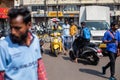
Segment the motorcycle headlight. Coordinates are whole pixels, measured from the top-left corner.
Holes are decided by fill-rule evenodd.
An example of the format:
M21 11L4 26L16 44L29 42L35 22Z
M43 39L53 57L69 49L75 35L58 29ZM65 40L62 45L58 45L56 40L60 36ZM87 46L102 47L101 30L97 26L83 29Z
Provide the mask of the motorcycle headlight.
M59 41L56 37L54 40L55 43L58 43Z
M55 31L54 36L57 36L57 33Z

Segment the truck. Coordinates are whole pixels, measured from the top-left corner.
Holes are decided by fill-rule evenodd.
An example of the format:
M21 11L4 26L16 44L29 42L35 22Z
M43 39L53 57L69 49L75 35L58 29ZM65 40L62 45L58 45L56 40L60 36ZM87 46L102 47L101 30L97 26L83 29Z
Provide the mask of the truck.
M102 38L104 35L105 31L109 29L110 27L110 8L106 6L100 6L94 5L92 6L81 6L80 9L79 20L79 24L81 27L80 23L84 21L85 22L87 27L91 30L91 36L92 34L91 42L98 44L100 44L102 42Z

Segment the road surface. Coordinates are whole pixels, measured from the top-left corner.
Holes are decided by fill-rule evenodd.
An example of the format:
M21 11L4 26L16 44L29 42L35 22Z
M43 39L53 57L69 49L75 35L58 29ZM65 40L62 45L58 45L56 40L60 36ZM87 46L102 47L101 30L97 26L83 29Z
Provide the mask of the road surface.
M109 59L110 58L106 57L101 58L99 64L96 66L91 65L84 61L85 60L80 60L79 63L75 63L71 61L68 55L60 55L57 57L55 57L49 53L49 45L48 43L43 46L45 50L44 55L43 53L43 58L47 73L48 79L49 80L108 80L108 79L110 75L110 70L108 69L106 73L106 75L102 75L101 72L101 67L107 63L108 63ZM120 80L120 57L118 57L116 61L116 72L115 77L119 80Z

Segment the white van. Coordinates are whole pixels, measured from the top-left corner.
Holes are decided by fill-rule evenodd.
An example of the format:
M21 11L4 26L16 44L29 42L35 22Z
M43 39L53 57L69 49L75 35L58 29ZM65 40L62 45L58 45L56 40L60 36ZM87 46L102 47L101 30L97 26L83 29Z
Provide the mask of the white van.
M80 24L83 20L85 22L87 27L90 28L92 36L91 42L100 43L102 42L102 38L106 30L107 30L111 27L109 27L110 23L110 8L105 6L97 6L91 5L93 6L81 6L80 9L79 22Z
M101 43L102 41L103 36L107 29L108 30L110 28L108 23L107 22L99 21L85 21L86 25L91 31L92 39L91 37L91 42L97 43Z

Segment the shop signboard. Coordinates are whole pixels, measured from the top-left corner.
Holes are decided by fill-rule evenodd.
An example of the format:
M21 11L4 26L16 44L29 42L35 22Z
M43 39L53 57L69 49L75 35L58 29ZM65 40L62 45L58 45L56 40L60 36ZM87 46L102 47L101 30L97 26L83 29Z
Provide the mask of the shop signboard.
M8 10L10 9L7 8L0 8L0 18L4 19L8 18L7 13L8 15Z
M49 12L48 13L48 17L56 17L57 16L57 12L55 11L51 11ZM63 12L59 11L58 13L58 17L63 17Z

